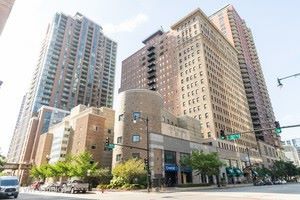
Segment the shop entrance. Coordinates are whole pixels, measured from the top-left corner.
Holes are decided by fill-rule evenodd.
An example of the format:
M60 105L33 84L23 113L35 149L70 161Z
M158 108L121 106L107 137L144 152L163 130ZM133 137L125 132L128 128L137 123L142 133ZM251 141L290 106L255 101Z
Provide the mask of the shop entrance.
M177 172L166 171L165 174L165 179L166 183L165 183L167 187L174 187L177 183Z

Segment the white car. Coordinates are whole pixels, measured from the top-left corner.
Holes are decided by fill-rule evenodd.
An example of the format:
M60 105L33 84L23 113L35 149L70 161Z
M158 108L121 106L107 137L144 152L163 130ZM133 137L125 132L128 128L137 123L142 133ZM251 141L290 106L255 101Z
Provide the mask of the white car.
M19 184L18 177L12 176L1 176L0 179L0 196L3 197L9 197L14 196L12 197L17 198L19 193Z
M284 180L281 180L282 185L283 184L284 184L288 183Z

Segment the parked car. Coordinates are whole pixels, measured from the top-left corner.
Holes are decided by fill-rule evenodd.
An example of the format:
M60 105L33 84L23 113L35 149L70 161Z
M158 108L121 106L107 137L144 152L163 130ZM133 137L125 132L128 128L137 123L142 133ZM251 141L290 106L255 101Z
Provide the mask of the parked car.
M283 184L282 181L283 180L277 179L279 180L275 180L273 183L277 185L279 184Z
M86 193L87 189L88 191L89 185L88 183L83 183L83 181L79 180L73 180L71 181L70 181L63 185L62 188L61 192L65 193L66 192L75 193L79 192Z
M50 191L55 192L61 192L62 191L62 187L67 183L65 182L58 182L54 183L50 188Z
M262 180L258 180L254 182L254 186L260 186L264 185L264 182Z
M281 182L283 183L281 184L286 184L287 183L286 180L283 179Z
M273 185L273 182L271 180L267 179L268 180L264 180L264 185Z
M4 197L9 197L14 196L12 197L17 198L19 193L19 184L18 177L12 176L1 176L0 179L0 196L6 198Z
M41 191L51 191L50 188L51 190L51 186L52 188L54 184L52 183L46 183L40 186L40 188Z

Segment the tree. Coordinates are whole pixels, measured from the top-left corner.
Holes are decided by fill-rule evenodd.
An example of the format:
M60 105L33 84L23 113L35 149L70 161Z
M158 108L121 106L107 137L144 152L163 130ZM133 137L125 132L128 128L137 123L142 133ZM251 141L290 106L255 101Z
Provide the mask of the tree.
M281 160L279 161L275 161L271 169L273 173L275 179L276 178L283 178L283 177L288 180L291 176L292 177L297 175L297 168L293 163L293 162L288 161L288 162Z
M219 179L220 167L224 166L224 164L219 158L216 152L210 153L205 153L202 151L193 151L190 157L187 156L183 158L180 162L182 166L191 166L194 171L199 175L199 174L211 176L212 175L216 175L217 179L217 183L219 187Z
M93 172L91 176L96 179L98 180L98 184L109 184L111 179L113 178L113 176L110 170L111 169L105 168L101 168L97 169Z
M118 164L112 171L112 173L114 178L112 179L119 179L123 181L128 184L138 183L141 184L146 184L145 182L147 174L143 160L134 158L135 159L130 159L123 163Z
M259 177L261 177L272 176L273 174L273 173L270 169L263 167L262 168L258 167L256 168L255 169L256 173L257 172Z
M42 179L44 181L47 177L51 177L52 175L50 169L50 165L48 164L44 165L38 166L33 166L30 171L30 176L37 179Z
M4 171L3 170L3 167L5 164L6 163L5 158L4 156L0 154L0 172Z
M73 156L71 157L69 163L67 167L69 170L68 176L73 177L78 177L82 178L86 180L90 175L94 173L97 168L98 163L94 163L93 161L92 154L88 152L84 152L80 154L75 156Z

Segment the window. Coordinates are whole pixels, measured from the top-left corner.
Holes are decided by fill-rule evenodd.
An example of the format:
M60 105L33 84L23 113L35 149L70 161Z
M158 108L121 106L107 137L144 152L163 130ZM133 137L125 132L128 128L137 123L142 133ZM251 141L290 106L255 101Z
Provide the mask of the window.
M93 125L93 131L97 132L99 129L99 127L95 125Z
M176 152L172 151L165 151L165 163L171 164L175 164L176 162Z
M122 143L122 135L121 137L117 137L117 143Z
M111 134L112 132L112 130L110 129L108 129L108 133Z
M120 161L121 159L121 154L117 154L116 157L116 161Z
M140 142L140 135L132 135L132 142Z
M140 153L132 153L132 157L135 158L140 158Z
M92 145L91 148L92 149L96 149L96 145Z

